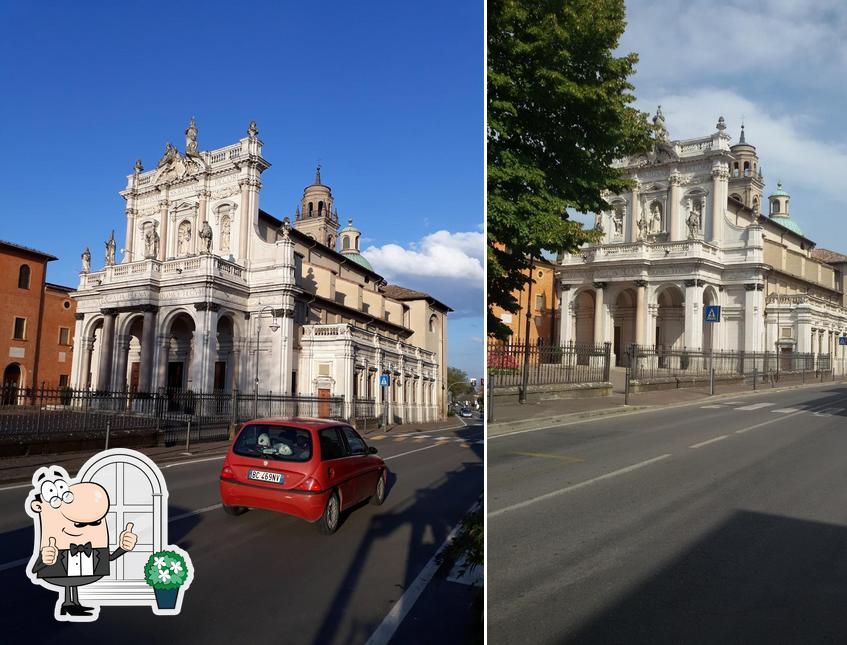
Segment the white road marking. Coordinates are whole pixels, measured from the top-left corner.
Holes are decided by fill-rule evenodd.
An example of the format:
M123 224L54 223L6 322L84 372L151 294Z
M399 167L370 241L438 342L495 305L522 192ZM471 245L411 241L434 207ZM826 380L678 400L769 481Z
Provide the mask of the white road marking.
M801 411L803 410L800 408L793 408L789 407L787 408L783 408L777 409L770 411L773 413L785 414L789 414Z
M515 510L585 487L600 481L608 479L631 472L672 456L670 452L647 460L570 486L535 497L489 513L488 516L489 519L511 511Z
M831 408L824 408L819 411L814 413L815 416L823 417L827 417L838 413L844 410L844 408L835 407Z
M422 448L417 449L394 455L383 457L383 461L387 461L396 458L407 455L425 450L431 449L445 444L436 443Z
M0 565L0 572L13 568L24 565L30 560L30 556L22 559L9 562Z
M774 403L764 402L762 403L757 403L737 408L735 409L740 410L752 411L775 405Z
M700 406L702 410L703 409L721 409L725 406L717 404L715 405L708 405Z
M164 469L179 466L221 459L225 458L226 454L222 454L217 456L199 459L178 462L172 463L168 463L161 466L160 465L160 469Z
M0 492L2 491L18 489L23 488L32 487L32 483L23 483L25 484L20 484L12 485L0 488Z
M458 532L461 526L461 521L450 532L443 543L411 584L392 608L368 640L366 645L384 645L390 642L396 631L419 597L435 575L439 567L437 560L438 554L444 550ZM479 502L475 502L466 513L471 513L479 509Z
M729 435L722 435L690 446L688 447L694 449L728 438Z

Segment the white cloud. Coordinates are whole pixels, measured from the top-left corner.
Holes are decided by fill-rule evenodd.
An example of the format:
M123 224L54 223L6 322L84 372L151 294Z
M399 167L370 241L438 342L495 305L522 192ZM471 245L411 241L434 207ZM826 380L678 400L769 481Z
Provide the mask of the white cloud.
M380 246L370 246L362 252L377 271L391 283L429 293L455 310L454 317L481 316L483 306L484 271L483 267L484 237L481 232L453 232L439 230L406 247L391 243Z
M425 236L419 243L411 243L407 249L397 244L387 244L380 247L371 246L362 252L378 272L389 278L406 275L427 276L467 281L482 286L484 275L482 258L484 249L484 239L482 233L472 232L461 232L453 233L443 230Z

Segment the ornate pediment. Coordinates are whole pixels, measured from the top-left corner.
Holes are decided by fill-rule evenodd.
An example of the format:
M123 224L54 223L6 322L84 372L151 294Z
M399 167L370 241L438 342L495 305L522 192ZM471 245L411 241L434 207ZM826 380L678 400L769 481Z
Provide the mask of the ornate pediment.
M157 164L156 174L154 180L155 184L179 181L193 175L195 175L206 170L206 165L202 158L196 153L183 155L171 144L167 142L164 154Z

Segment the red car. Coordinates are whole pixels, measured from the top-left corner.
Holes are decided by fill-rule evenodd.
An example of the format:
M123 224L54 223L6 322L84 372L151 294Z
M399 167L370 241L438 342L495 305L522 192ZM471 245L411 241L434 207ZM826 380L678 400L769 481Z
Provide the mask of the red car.
M260 419L243 424L225 458L220 477L220 493L224 511L231 515L240 515L251 507L286 513L316 524L321 532L332 535L338 527L340 512L370 497L371 504L381 505L385 500L387 471L384 462L353 428L343 422L319 419Z

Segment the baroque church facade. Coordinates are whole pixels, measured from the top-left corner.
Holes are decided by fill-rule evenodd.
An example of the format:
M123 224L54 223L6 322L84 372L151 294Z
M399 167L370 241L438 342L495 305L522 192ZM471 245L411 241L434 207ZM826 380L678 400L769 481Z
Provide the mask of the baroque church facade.
M755 147L746 141L743 125L739 141L733 146L722 116L712 134L689 140L670 140L660 107L654 119L655 139L652 151L615 162L633 183L627 193L603 195L610 209L595 216L595 227L602 235L601 241L557 258L557 287L560 298L559 338L560 342L611 343L616 363L621 364L629 344L695 350L829 354L843 370L846 349L837 339L847 334L845 283L847 256L817 247L790 214L790 197L780 184L765 200L763 175ZM721 321L715 324L704 321L704 306L720 305Z
M71 386L102 391L150 392L163 388L208 392L237 390L247 393L344 397L347 417L353 416L355 401L371 402L374 411L400 422L436 420L446 414L446 316L452 309L429 295L387 283L359 252L360 232L349 222L341 229L331 189L321 181L319 166L313 183L306 188L292 219L274 217L259 206L263 172L269 168L255 122L251 123L246 136L234 144L210 151L199 151L194 118L187 129L184 154L169 143L155 170L145 171L139 159L120 194L126 200L126 230L119 264L114 230L105 245L105 266L92 271L90 250L83 252L79 287L73 295L77 308ZM380 376L390 375L388 388L380 388Z

